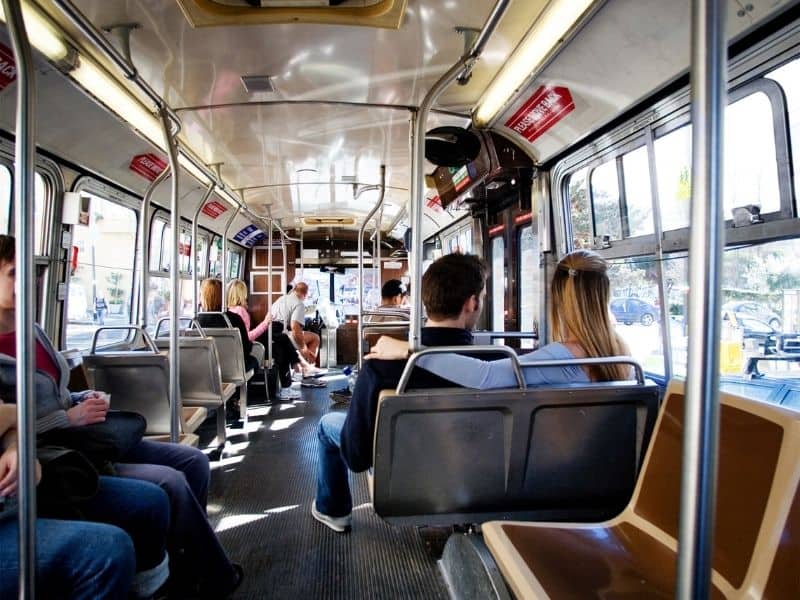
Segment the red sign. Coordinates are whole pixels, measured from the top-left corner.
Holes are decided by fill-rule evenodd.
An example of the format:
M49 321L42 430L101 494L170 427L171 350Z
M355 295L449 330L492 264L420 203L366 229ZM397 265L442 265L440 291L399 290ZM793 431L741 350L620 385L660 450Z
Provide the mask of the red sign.
M535 140L575 108L574 102L569 91L566 87L553 87L541 86L534 93L504 125L531 142Z
M188 244L179 243L178 246L179 251L179 255L191 256L191 245L187 243Z
M442 209L441 201L439 195L436 195L426 200L426 206L437 212L442 212L443 208Z
M215 219L228 210L226 206L216 201L211 201L203 205L202 212L213 219Z
M500 224L493 226L488 229L488 233L489 237L497 235L503 232L505 228L505 224Z
M144 177L150 181L152 181L167 168L167 163L157 155L150 153L133 156L129 168L136 173Z
M16 67L13 52L10 48L0 43L0 91L16 80Z

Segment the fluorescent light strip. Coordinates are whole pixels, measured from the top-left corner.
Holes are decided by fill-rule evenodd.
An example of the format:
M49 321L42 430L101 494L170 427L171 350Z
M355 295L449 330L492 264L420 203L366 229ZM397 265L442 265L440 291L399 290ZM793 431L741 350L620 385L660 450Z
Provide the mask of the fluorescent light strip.
M592 4L595 0L562 0L558 2L551 2L546 10L538 19L492 82L479 102L474 116L476 126L484 126L490 122L507 102L517 93L529 76L539 68L548 56Z
M57 34L56 32L41 14L26 2L22 4L23 17L27 34L32 45L50 60L56 62L62 60L68 56L68 47ZM0 4L0 20L7 22L2 4Z

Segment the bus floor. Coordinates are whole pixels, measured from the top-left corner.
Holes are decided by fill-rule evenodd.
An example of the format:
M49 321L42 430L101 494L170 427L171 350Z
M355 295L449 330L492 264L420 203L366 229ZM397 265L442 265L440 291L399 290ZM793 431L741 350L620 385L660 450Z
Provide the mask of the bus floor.
M212 463L212 479L209 497L209 517L231 559L244 565L245 578L234 598L266 598L295 600L299 598L340 599L377 598L447 598L447 592L433 556L426 551L426 545L415 527L395 527L384 522L373 512L369 499L366 473L350 474L354 506L352 531L344 534L336 533L311 518L310 506L315 494L317 459L316 429L320 417L330 410L342 410L331 405L329 391L347 386L343 375L326 377L327 388L303 388L299 400L269 405L257 396L249 398L249 422L245 428L228 428L228 444L221 459Z

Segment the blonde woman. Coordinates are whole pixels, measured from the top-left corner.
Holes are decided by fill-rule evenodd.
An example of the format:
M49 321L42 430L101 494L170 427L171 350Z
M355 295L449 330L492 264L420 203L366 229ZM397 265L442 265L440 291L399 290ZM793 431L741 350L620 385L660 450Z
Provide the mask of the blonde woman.
M550 321L554 341L533 352L519 357L521 365L535 365L536 361L629 355L629 349L614 328L608 308L610 296L610 284L607 273L608 263L596 253L586 250L576 250L566 255L558 264L551 283L551 296ZM515 387L517 382L509 359L489 362L467 356L443 354L422 357L417 364L428 371L465 387L483 389ZM620 364L608 364L595 366L527 367L523 370L527 386L579 382L624 380L631 377L630 366ZM407 344L384 337L377 344L370 358L395 358L408 352ZM458 375L457 383L453 378L454 373Z

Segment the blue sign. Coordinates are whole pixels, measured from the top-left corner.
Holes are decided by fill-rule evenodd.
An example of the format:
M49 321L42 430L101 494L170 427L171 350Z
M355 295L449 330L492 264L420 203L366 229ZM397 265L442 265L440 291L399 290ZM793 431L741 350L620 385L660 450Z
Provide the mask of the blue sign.
M238 242L242 242L244 240L250 235L257 230L256 226L251 224L241 230L235 235L233 239Z

